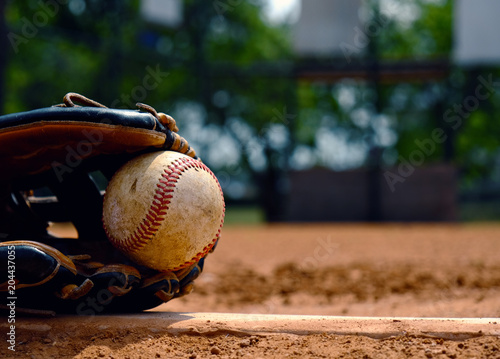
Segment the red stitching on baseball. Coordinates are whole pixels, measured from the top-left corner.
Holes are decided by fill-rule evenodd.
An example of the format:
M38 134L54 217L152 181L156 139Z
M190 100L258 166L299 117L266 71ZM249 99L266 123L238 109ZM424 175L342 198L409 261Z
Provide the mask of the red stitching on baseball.
M223 191L217 179L211 170L204 164L190 157L177 159L170 164L163 172L157 183L157 188L153 197L152 203L142 222L137 226L135 231L127 238L120 241L112 239L106 227L105 230L108 236L119 249L125 252L133 252L143 248L146 244L150 242L165 218L168 211L168 206L172 197L172 193L181 174L186 170L190 168L198 168L203 170L210 174L217 183L220 193L223 199ZM187 267L195 263L208 254L220 237L220 233L224 222L225 212L225 202L223 210L220 226L212 241L206 246L190 260L170 270L176 271Z
M211 243L204 247L203 251L196 254L193 259L184 263L179 266L172 269L171 270L175 272L176 271L183 269L197 262L207 255L217 242L220 237L221 230L223 226L225 215L225 202L224 204L223 211L220 226L216 234ZM218 186L220 193L223 199L223 192L219 182L216 177L211 170L206 167L203 163L196 161L197 162L191 163L192 167L200 168L208 172L214 179Z

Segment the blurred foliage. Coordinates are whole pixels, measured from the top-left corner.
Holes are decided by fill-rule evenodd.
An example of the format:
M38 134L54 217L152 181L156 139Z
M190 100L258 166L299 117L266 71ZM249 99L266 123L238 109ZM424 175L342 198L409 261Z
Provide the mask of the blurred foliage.
M316 164L339 170L354 168L371 163L370 150L377 147L382 155L379 161L381 166L393 166L402 161L407 161L417 152L424 152L424 165L435 162L450 161L457 165L461 174L460 181L461 191L479 192L486 187L496 187L496 196L500 196L500 128L496 119L500 114L500 94L497 87L488 99L479 102L477 108L465 117L458 114L468 95L473 97L481 75L485 79L492 76L496 83L500 77L499 68L477 68L471 69L457 68L452 65L448 78L434 80L379 84L378 92L372 83L347 79L330 85L319 83L298 83L298 110L296 154L301 156L291 156L298 168L309 168ZM414 0L401 2L391 1L365 0L365 16L372 21L371 29L377 35L368 36L371 50L376 52L382 62L451 60L453 40L453 0ZM422 151L418 144L432 139L432 132L441 128L450 139L446 149L441 143L435 143L431 151ZM350 152L349 161L337 152ZM365 59L370 60L370 52L365 50ZM456 116L460 117L460 125L456 125ZM330 141L318 141L326 136ZM341 58L334 61L341 62L346 60Z
M449 0L439 0L435 1L419 0L394 2L391 8L388 9L388 14L389 20L381 32L378 41L380 51L379 55L383 58L390 59L396 58L397 59L413 57L419 58L446 57L450 54L452 47L452 25L453 1ZM397 13L403 13L407 15L402 18L398 19ZM379 0L372 0L371 3L379 4ZM384 15L384 7L379 11Z
M9 31L18 37L10 37L3 109L6 114L59 103L65 93L72 91L81 93L108 106L130 108L137 102L144 102L175 117L183 134L219 177L229 199L252 200L259 197L264 207L272 207L277 195L286 190L283 178L287 170L324 166L337 170L353 168L369 164L371 149L380 148L382 166L391 166L408 157L418 148L416 141L428 139L435 128L445 128L453 138L454 161L463 170L463 189L472 188L485 181L500 181L499 127L494 119L500 114L500 94L496 92L454 130L444 119L444 113L463 100L476 85L478 76L500 78L499 69L484 69L473 72L454 68L446 80L382 84L377 88L370 83L348 79L333 84L296 81L293 76L295 60L291 47L290 24L271 25L262 17L265 0L241 1L218 0L214 1L183 0L184 23L173 28L147 22L140 16L140 0L115 0L19 1L9 0L7 4L5 16ZM449 59L452 47L452 0L434 0L382 1L366 0L366 16L386 16L378 35L369 39L383 61ZM446 154L442 146L437 145L435 150L426 155L425 162L442 161ZM387 3L397 7L386 10Z

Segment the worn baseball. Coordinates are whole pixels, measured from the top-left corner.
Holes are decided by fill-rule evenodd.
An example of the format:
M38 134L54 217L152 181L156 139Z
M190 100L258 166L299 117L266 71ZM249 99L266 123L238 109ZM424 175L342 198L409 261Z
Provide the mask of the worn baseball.
M171 151L160 151L139 156L128 162L117 171L109 183L104 197L103 210L103 224L109 239L113 245L135 262L159 271L176 271L194 264L208 253L219 238L224 219L225 207L222 190L217 179L210 169L201 162L186 155Z

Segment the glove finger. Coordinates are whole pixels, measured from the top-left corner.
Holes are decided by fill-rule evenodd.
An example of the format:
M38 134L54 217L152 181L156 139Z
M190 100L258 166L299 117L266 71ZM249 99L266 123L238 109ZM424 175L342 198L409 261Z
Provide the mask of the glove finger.
M143 283L141 287L141 291L147 295L153 295L160 299L162 302L166 302L173 298L175 294L179 291L179 283L178 279L176 275L170 272L164 272L156 274L155 276L146 279Z
M128 305L121 305L122 298L131 295L136 290L139 285L141 276L136 269L130 266L120 264L102 265L98 268L90 275L86 272L94 266L83 266L77 261L77 267L82 276L88 275L94 286L89 292L78 301L75 301L71 308L70 306L68 310L80 315L93 315L119 311L128 311L123 309L128 307ZM131 307L136 310L132 303ZM85 270L81 271L83 267Z
M40 173L46 170L53 168L55 163L60 163L59 174L63 174L73 169L86 159L103 154L118 154L126 152L136 152L149 147L162 148L165 143L165 128L152 114L130 110L121 110L85 107L52 107L30 111L0 116L0 152L7 155L0 159L1 168L10 168L4 176L12 178L23 177L28 174Z
M47 283L52 280L64 282L68 282L74 279L77 273L74 263L66 256L54 248L41 243L28 241L12 241L0 243L0 268L4 280L0 285L0 290L5 291L7 287L8 280L7 275L9 265L14 266L14 274L16 285L16 289L20 289L28 287L39 286Z
M204 266L205 257L204 257L194 265L186 270L176 273L180 279L179 286L180 284L180 289L178 293L176 293L174 297L177 298L184 296L192 292L194 288L194 281L198 278L202 271Z
M95 288L105 288L114 296L121 296L126 294L139 285L141 278L140 274L137 269L130 266L119 264L114 264L110 265L107 265L97 270L90 278L94 282ZM108 300L111 301L112 297Z
M28 241L12 241L0 243L0 267L3 277L0 286L0 291L6 292L10 295L16 295L20 292L25 293L19 296L19 306L29 308L54 309L57 305L58 299L77 299L88 293L93 287L92 281L78 276L74 263L66 256L54 248L41 243Z
M134 312L141 311L153 308L172 299L179 290L179 282L176 276L171 272L161 272L149 277L143 278L140 287L135 288L125 295L113 299L113 304L109 306L109 311L120 312Z
M205 258L201 258L197 263L190 267L183 273L177 272L176 274L178 277L180 281L179 283L181 287L185 286L188 283L193 281L198 278L201 273L203 270Z

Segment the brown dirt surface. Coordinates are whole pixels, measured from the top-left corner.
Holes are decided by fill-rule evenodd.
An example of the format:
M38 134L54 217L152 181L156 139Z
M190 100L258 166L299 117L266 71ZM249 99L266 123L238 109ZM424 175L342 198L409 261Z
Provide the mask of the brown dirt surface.
M90 328L87 336L75 338L68 337L63 331L45 336L32 336L20 339L28 341L17 345L17 350L14 355L4 352L0 354L0 358L73 358L77 359L110 358L148 359L153 358L339 358L351 359L370 358L496 358L500 357L500 340L494 337L483 337L460 341L443 340L438 338L428 338L409 336L404 336L382 339L375 339L364 336L341 336L330 334L299 335L285 334L239 336L222 333L215 335L170 335L138 332L130 330L98 331L94 328Z
M259 227L226 227L217 250L207 258L204 273L196 282L195 291L188 296L166 304L155 310L230 312L268 314L301 314L324 315L424 317L500 317L500 224L439 225L409 224L366 225L360 224L296 225Z
M208 256L203 274L196 282L194 293L151 310L155 312L222 312L261 314L290 314L393 317L500 317L500 224L492 223L472 224L310 224L247 226L227 226L216 251ZM271 334L247 335L221 331L207 333L175 334L137 331L126 327L102 329L90 326L76 337L67 334L63 325L59 324L47 332L17 332L17 353L0 350L0 358L14 357L41 358L51 357L98 358L390 358L500 358L500 338L496 336L480 336L457 340L446 340L441 338L407 335L378 339L362 336L327 334Z

